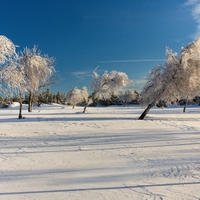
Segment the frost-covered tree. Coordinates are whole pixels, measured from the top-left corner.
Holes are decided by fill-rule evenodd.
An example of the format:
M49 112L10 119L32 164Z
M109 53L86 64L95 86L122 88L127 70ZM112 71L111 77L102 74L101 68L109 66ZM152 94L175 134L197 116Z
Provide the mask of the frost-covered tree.
M162 100L168 103L175 102L179 99L188 99L186 100L192 99L199 93L200 87L199 79L200 75L200 38L194 42L191 43L182 49L179 57L176 52L174 54L168 47L166 50L166 60L164 66L160 65L156 66L149 74L147 83L146 83L141 94L142 98L141 102L143 106L147 106L147 107L139 118L139 119L143 119L152 107L161 100Z
M72 88L72 90L67 94L65 102L67 104L69 104L73 106L73 109L77 104L81 103L86 102L88 98L88 94L87 89L88 88L84 87L81 89L79 89L75 87L76 88Z
M182 99L189 100L193 99L195 96L199 95L200 87L200 43L200 38L196 40L196 41L189 44L184 48L181 50L180 61L184 71L184 75L183 79L188 81L183 81L182 90L183 90L185 95Z
M16 49L14 44L11 40L6 37L2 35L0 35L0 88L1 92L5 92L6 87L2 87L2 83L5 82L5 78L4 77L3 72L9 65L10 67L10 63L15 63L17 58Z
M9 91L13 94L17 95L19 98L19 103L20 105L19 110L19 114L18 118L21 119L23 119L22 114L22 107L23 93L27 91L26 86L25 76L23 68L20 64L15 62L11 62L9 66L3 69L3 77L4 81L7 85Z
M32 113L32 109L33 97L34 93L38 91L40 85L45 85L49 80L49 79L54 72L55 71L54 66L54 59L49 57L47 56L49 55L41 55L41 53L37 48L35 45L32 49L26 48L24 50L21 57L20 58L20 64L24 67L24 71L26 79L26 87L28 91L29 95L29 102L28 111Z
M16 47L12 41L6 37L1 35L0 38L0 71L1 83L4 83L4 86L7 86L6 91L4 87L4 91L6 95L11 94L17 94L20 98L19 97L20 102L19 117L19 119L22 119L22 96L24 91L26 90L24 86L25 86L25 80L24 71L22 67L19 63L18 60L18 56L16 52Z
M129 80L127 74L123 72L118 72L113 70L109 74L106 70L102 76L99 76L96 71L95 69L93 72L93 81L90 87L92 90L92 94L90 95L89 96L85 107L83 111L83 113L85 113L88 106L92 101L93 98L104 99L109 99L112 94L116 93L121 89L131 83L131 80Z

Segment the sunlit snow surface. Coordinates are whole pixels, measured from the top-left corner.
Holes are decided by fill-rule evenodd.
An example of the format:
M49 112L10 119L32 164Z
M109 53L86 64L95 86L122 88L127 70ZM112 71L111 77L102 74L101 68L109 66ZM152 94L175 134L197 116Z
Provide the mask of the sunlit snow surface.
M83 107L72 108L68 106L52 105L44 105L40 108L35 107L32 113L26 112L28 107L24 106L23 115L26 119L18 120L18 104L13 104L9 109L0 109L0 200L6 200L10 199L17 200L32 199L53 200L104 200L124 200L128 199L133 200L147 199L164 200L177 200L181 199L188 200L200 200L200 107L196 106L187 108L186 113L182 113L182 107L160 108L153 108L148 115L145 120L137 120L143 110L139 107L89 107L86 113L82 113Z

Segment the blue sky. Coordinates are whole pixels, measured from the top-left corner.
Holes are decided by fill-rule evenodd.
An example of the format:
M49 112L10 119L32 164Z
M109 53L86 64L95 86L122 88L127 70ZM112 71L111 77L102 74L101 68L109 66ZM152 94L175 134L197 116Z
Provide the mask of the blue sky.
M165 49L167 45L176 52L180 52L180 48L191 42L200 35L200 0L162 0L94 0L15 0L1 0L0 14L1 34L12 40L15 44L20 46L19 51L26 47L32 48L34 44L38 46L42 53L56 58L56 63L55 68L65 80L59 84L51 87L52 92L60 91L66 93L73 87L81 88L90 84L92 80L92 71L99 65L98 71L101 75L105 70L109 71L114 70L125 72L134 83L128 89L134 89L141 90L149 71L158 63L162 63L165 58Z

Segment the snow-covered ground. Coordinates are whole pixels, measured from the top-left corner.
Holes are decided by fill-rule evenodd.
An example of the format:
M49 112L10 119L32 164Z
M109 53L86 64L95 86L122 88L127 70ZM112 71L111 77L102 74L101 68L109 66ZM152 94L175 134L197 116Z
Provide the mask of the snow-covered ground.
M143 121L137 119L143 110L138 107L89 107L86 114L82 114L83 107L72 108L67 106L51 105L45 105L39 108L34 108L33 113L28 113L25 106L23 113L26 119L18 120L18 108L15 104L7 109L0 109L0 200L6 200L10 199L17 200L29 199L34 200L102 200L138 200L142 199L169 200L200 200L200 107L191 107L187 109L186 113L182 113L182 108L168 108L163 110L155 107Z

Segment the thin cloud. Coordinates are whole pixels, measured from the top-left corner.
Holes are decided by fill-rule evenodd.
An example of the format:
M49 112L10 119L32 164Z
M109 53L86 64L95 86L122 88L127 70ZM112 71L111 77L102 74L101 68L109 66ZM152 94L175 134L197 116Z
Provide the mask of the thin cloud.
M199 2L199 0L189 0L184 4L187 5L193 5Z
M87 77L91 77L92 76L92 72L90 71L79 71L77 72L72 72L72 73L76 78L81 79L85 79Z
M192 16L194 20L197 24L197 30L195 34L193 36L194 39L198 39L196 38L200 37L200 0L189 0L183 5L188 6L192 6L192 11L191 9L192 15Z
M97 61L100 63L125 63L140 62L158 62L166 60L164 59L140 59L136 60L117 60L103 61Z
M143 85L148 81L145 79L135 79L134 82L135 85Z

